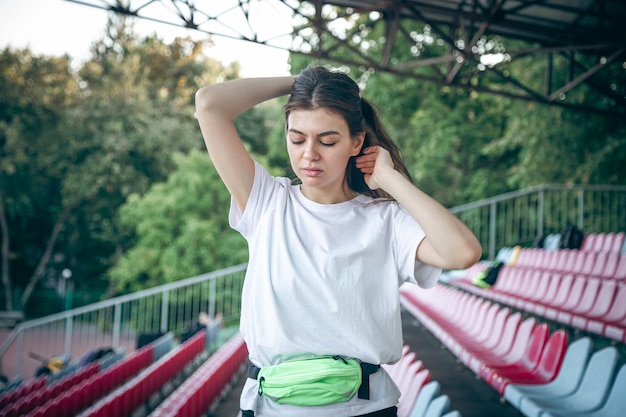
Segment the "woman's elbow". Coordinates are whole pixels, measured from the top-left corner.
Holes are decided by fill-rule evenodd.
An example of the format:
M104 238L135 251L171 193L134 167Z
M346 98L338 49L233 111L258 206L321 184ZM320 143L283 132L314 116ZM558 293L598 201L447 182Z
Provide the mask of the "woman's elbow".
M479 261L482 255L482 249L478 241L470 241L458 246L451 250L447 251L445 256L442 255L440 267L446 270L462 270L470 267Z
M465 247L458 251L456 258L454 261L454 268L449 269L465 269L470 267L475 264L481 259L482 253L482 248L478 240L473 242L468 242Z
M196 92L195 97L195 103L196 111L199 112L210 110L216 101L215 95L212 91L211 86L206 86L201 88Z

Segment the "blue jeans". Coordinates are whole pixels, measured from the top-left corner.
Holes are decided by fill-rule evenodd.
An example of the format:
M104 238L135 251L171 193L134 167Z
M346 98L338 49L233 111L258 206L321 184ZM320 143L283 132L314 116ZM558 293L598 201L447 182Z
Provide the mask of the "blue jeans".
M357 417L397 417L397 407L392 407L364 415L360 416L354 416ZM254 417L254 412L249 410L242 410L242 417Z

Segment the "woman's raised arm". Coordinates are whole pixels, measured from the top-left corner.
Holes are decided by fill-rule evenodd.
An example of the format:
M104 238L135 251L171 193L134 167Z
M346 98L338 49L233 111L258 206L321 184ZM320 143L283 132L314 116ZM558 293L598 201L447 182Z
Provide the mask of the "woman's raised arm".
M234 120L237 115L263 102L290 93L295 77L291 76L284 77L252 78L239 79L216 84L199 89L195 96L196 108L196 115L209 154L222 180L241 210L244 211L253 184L254 174L254 164L235 128Z

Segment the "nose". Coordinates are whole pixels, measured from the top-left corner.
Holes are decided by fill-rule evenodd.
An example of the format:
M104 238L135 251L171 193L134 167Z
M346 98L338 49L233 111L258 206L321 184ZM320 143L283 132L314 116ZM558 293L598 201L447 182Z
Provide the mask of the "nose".
M303 157L305 160L309 161L313 161L319 159L319 155L315 146L315 143L312 141L308 141L305 146Z

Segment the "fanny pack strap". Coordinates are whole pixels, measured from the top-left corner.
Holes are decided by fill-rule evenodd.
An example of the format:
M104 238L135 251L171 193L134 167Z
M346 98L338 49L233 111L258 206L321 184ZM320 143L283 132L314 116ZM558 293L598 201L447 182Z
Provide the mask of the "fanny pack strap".
M362 372L362 377L361 384L358 390L357 398L368 400L370 399L370 392L369 375L376 373L380 369L380 365L371 364L362 362L359 362ZM256 380L261 369L250 362L248 372L248 378L254 379Z
M380 369L380 365L371 364L367 363L359 362L361 366L362 372L362 379L361 384L358 391L358 398L363 399L370 400L370 392L369 375L376 373Z

